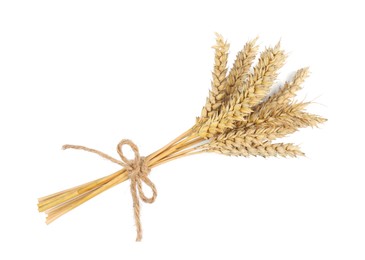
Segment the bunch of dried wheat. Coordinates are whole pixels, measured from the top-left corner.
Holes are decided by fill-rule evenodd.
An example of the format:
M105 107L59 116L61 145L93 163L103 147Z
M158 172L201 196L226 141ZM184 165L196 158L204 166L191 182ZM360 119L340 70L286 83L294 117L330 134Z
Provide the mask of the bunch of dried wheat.
M238 54L232 67L228 73L227 65L229 45L221 35L217 34L215 49L215 61L212 76L212 88L201 113L194 126L179 136L164 147L144 158L139 156L138 149L130 140L123 140L118 146L118 152L123 161L117 160L99 151L81 146L65 145L65 149L69 148L80 149L95 153L124 167L113 174L79 186L48 196L40 198L38 205L39 211L47 213L47 223L50 223L69 211L106 190L130 178L137 232L137 240L142 239L142 231L139 216L139 199L152 204L157 195L156 188L147 176L151 168L175 159L190 155L206 152L218 152L226 155L245 156L253 155L266 157L270 156L295 157L303 154L296 145L288 143L273 143L274 140L295 132L300 128L317 125L326 121L324 118L305 112L305 108L309 103L293 101L297 91L301 89L301 85L308 74L308 68L298 70L291 81L286 83L272 95L268 96L270 89L277 77L279 69L284 65L286 55L279 45L263 50L255 66L253 63L258 52L258 47L255 40L248 42ZM121 149L126 144L131 146L137 157L133 160L127 160L124 156ZM147 198L142 191L142 181L150 187L153 192L152 198Z

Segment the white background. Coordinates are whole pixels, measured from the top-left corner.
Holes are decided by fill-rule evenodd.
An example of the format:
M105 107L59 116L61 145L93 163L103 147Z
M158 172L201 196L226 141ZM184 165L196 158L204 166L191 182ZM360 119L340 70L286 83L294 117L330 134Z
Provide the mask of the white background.
M363 9L359 1L180 1L0 1L0 172L1 176L0 259L291 259L365 259L365 180L363 167L364 67ZM117 166L92 154L76 151L61 151L61 146L66 143L86 145L114 155L116 145L122 138L130 138L138 144L142 154L151 153L191 126L205 101L210 85L215 30L224 35L231 44L230 62L246 41L259 35L262 47L275 44L280 38L290 57L280 77L282 82L299 67L310 66L312 72L299 96L315 102L309 110L327 117L329 121L318 129L305 129L287 139L300 144L307 157L297 159L231 158L216 154L205 154L172 162L154 169L151 178L158 188L159 196L153 205L142 205L143 241L136 244L129 184L125 183L102 194L48 226L44 224L44 215L37 212L36 198L95 179L118 170Z

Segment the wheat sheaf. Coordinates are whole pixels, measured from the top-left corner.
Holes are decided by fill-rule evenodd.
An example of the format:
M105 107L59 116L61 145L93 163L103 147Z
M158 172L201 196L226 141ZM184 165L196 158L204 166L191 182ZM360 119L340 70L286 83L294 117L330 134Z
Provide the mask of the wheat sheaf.
M39 199L38 210L47 214L47 223L51 223L59 217L113 186L130 179L131 183L130 187L133 200L134 215L137 232L137 241L142 240L142 231L140 219L140 200L151 204L156 198L157 194L156 188L148 176L151 169L161 164L186 156L207 152L213 152L233 156L263 156L295 157L305 155L296 144L277 142L275 141L295 132L301 128L317 126L327 120L322 117L306 112L306 108L311 102L296 101L295 97L309 73L308 68L302 68L296 71L295 75L272 94L269 94L273 85L276 81L280 69L284 64L287 56L279 43L262 51L255 63L259 50L257 39L247 42L238 53L232 67L228 71L228 59L229 45L220 34L216 34L216 42L213 47L215 52L214 63L212 74L211 88L202 111L192 127L160 149L145 157L140 156L137 146L129 140L122 140L116 148L122 160L116 159L97 150L77 145L65 145L64 149L79 149L95 153L109 160L122 166L120 170L110 175L82 185L44 197ZM122 150L122 145L129 145L135 153L135 159L129 160L124 157ZM145 196L142 187L142 183L152 188L152 197Z

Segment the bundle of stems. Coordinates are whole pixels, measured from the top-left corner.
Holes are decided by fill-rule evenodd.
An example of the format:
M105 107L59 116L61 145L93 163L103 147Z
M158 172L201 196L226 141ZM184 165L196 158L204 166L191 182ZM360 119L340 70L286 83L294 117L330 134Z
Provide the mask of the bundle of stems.
M146 157L149 169L165 163L186 156L207 152L215 152L227 155L242 156L270 156L293 157L304 155L296 145L289 143L278 143L273 141L293 133L300 128L317 125L326 121L323 117L305 112L305 108L311 102L298 102L293 99L308 74L308 68L299 69L291 80L285 83L273 93L269 95L270 90L277 78L279 69L283 66L287 55L281 48L279 43L262 51L256 63L255 61L258 51L257 39L248 42L237 55L232 67L228 73L227 65L229 45L220 34L216 34L215 55L211 86L209 94L200 116L192 127L163 147ZM129 179L127 170L123 168L115 173L79 186L50 195L39 199L38 210L47 214L46 222L50 223L66 213L108 189ZM63 148L72 148L72 146L66 146Z

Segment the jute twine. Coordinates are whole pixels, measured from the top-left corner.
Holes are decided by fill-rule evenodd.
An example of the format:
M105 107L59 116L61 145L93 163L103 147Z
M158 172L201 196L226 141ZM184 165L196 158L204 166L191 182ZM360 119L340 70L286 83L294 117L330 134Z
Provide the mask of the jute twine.
M139 153L138 147L130 140L126 139L122 139L117 146L117 151L121 159L121 160L116 159L100 151L83 146L75 145L64 145L62 149L76 149L83 150L89 152L94 153L104 158L125 168L128 174L130 181L130 189L133 201L134 216L137 234L136 241L141 241L142 237L142 229L140 217L140 200L146 203L153 203L157 196L157 191L155 186L152 181L148 177L149 172L150 174L150 169L148 165L148 161L146 157L141 157ZM130 146L134 153L134 159L130 160L125 157L122 150L123 145L127 145ZM142 187L142 182L149 186L152 191L152 197L147 197L144 193Z

